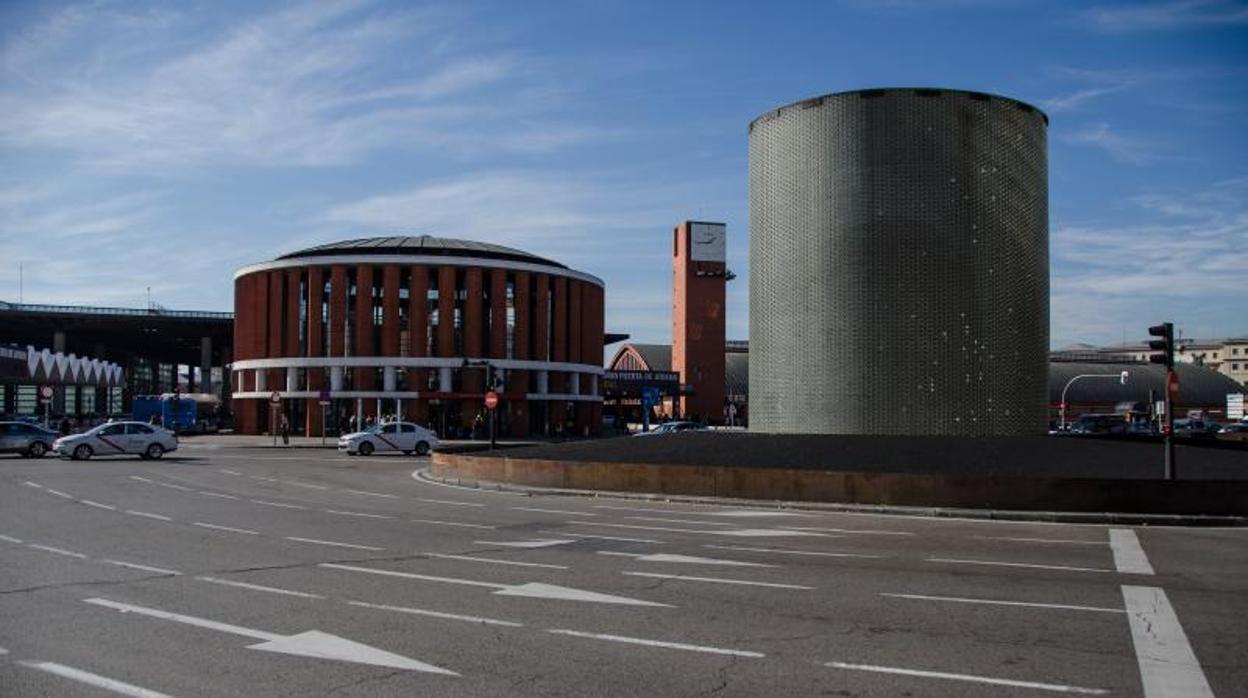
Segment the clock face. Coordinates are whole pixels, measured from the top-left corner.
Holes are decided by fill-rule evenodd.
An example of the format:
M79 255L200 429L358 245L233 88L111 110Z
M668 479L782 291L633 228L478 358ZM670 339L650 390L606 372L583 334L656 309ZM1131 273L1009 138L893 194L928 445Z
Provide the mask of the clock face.
M726 262L726 226L723 224L691 223L690 248L690 258L695 261Z

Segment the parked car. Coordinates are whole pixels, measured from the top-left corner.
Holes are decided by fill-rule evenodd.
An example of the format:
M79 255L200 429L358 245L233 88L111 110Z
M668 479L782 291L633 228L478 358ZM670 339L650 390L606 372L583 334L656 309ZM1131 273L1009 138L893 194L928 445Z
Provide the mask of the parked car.
M1127 422L1121 415L1111 414L1083 414L1070 428L1070 434L1121 434L1127 432Z
M707 431L708 428L696 422L684 421L671 421L656 426L648 432L639 432L633 436L644 436L670 434L679 432L690 431Z
M0 422L0 453L16 453L24 457L40 458L51 450L59 435L55 432L27 422L17 421Z
M123 421L103 424L85 432L60 438L54 442L53 449L58 455L76 460L85 460L95 456L136 455L143 459L160 459L165 453L177 450L178 443L175 435L163 429L139 422Z
M406 455L415 454L424 456L439 445L438 437L431 431L414 423L404 422L387 422L359 432L349 433L341 436L338 442L338 450L345 452L349 455L371 455L376 452L401 452Z
M1184 419L1176 419L1174 422L1174 432L1176 436L1183 436L1195 438L1202 438L1211 437L1218 433L1219 427L1217 423L1200 419L1190 418Z
M1248 442L1248 423L1241 422L1224 425L1215 437L1220 440Z

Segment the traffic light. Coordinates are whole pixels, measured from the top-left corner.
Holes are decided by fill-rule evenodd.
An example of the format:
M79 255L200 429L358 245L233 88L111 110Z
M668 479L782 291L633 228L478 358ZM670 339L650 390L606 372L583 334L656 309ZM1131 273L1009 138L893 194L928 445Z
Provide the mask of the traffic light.
M1173 324L1168 321L1160 325L1150 327L1148 331L1150 336L1159 338L1148 341L1149 349L1160 354L1150 354L1149 362L1164 364L1169 370L1174 364L1174 343Z

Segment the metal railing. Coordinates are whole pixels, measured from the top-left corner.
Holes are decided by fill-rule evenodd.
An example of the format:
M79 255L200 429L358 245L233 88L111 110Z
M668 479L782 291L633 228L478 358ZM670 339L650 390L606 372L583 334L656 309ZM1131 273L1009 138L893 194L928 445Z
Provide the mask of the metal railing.
M170 310L158 307L146 308L129 308L12 303L0 301L0 312L12 312L38 314L38 313L123 316L134 317L159 317L175 319L233 320L233 312L211 311L186 311Z

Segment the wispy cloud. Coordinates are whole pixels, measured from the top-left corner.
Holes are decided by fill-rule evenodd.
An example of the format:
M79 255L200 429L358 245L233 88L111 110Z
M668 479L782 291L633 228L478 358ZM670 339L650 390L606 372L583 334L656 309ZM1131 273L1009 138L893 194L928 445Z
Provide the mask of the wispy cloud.
M1108 123L1102 123L1068 134L1062 138L1068 142L1100 148L1116 161L1130 164L1139 165L1170 157L1163 150L1160 144L1136 135L1124 134L1111 127Z
M1107 33L1122 33L1138 31L1200 26L1240 26L1248 24L1248 5L1239 0L1168 0L1163 2L1136 3L1088 8L1078 13L1079 23Z
M1149 322L1163 318L1175 318L1185 325L1206 328L1221 326L1230 331L1242 318L1242 304L1226 291L1242 285L1243 270L1248 268L1248 179L1240 178L1191 193L1155 192L1131 198L1145 216L1141 225L1060 225L1053 233L1052 317L1055 346L1079 340L1116 341L1125 325L1134 336Z
M1093 99L1119 92L1135 85L1135 81L1130 80L1111 85L1083 88L1066 94L1043 101L1042 106L1047 112L1054 113L1072 110Z
M525 93L547 80L518 54L472 47L455 52L435 47L444 35L463 31L467 22L452 10L375 7L369 3L306 3L212 31L184 25L179 33L153 31L140 20L182 23L176 16L153 18L129 16L94 5L69 7L16 38L0 60L8 80L0 84L0 145L17 150L43 148L70 154L95 167L175 173L180 169L208 164L342 165L379 150L449 151L462 156L499 152L544 152L594 139L600 132L551 118L557 104L530 101ZM548 124L529 139L519 137L513 123L526 120ZM384 75L373 68L384 64L392 67ZM146 60L128 60L139 50ZM98 70L100 63L119 69ZM67 57L65 46L78 49Z

